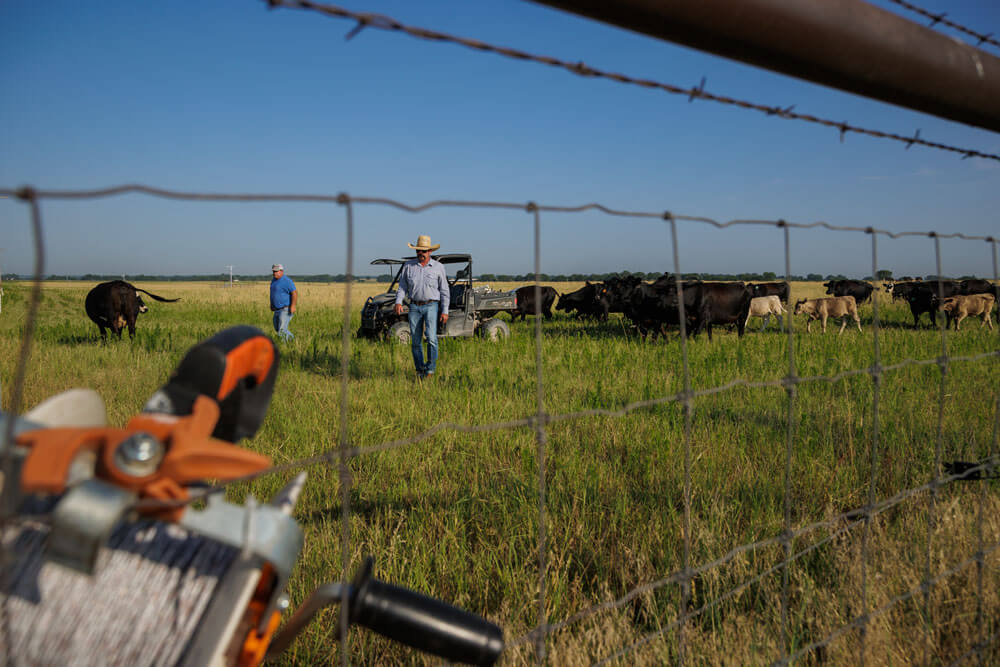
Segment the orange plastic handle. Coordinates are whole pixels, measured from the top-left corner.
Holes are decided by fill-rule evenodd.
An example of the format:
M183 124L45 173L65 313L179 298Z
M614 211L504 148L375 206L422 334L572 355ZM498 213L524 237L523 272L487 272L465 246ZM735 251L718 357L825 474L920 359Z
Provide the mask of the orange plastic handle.
M258 384L263 382L274 361L274 347L270 339L263 336L255 336L238 345L232 350L226 354L227 360L225 371L216 398L221 401L234 390L238 382L245 377L254 376Z
M126 429L100 428L70 428L42 429L24 433L17 437L18 444L31 449L22 467L21 487L24 492L57 494L64 491L70 466L77 455L87 449L97 452L100 464L96 471L97 476L143 496L169 500L187 496L182 487L192 482L210 479L227 481L267 469L272 464L269 458L210 436L220 415L218 404L208 396L199 396L194 403L192 414L184 417L148 414L142 414L133 418ZM137 477L120 469L115 462L115 450L121 442L137 432L149 433L167 445L164 458L157 470L150 475Z

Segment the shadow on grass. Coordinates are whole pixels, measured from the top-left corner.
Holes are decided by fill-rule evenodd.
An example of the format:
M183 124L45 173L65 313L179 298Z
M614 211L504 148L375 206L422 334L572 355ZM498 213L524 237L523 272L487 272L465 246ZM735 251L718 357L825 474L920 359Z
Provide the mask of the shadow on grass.
M58 335L54 340L57 344L75 346L83 344L87 344L98 345L103 343L99 335L69 334Z
M415 502L399 501L383 502L363 499L358 494L355 488L351 490L350 509L352 516L360 517L365 521L371 521L377 517L389 513L393 513L410 510L417 506L423 509L446 511L454 508L454 502L440 497L430 498L425 495L420 498L419 503ZM330 521L340 521L342 517L342 509L339 494L331 495L331 505L327 507L316 509L298 518L300 524L324 523Z

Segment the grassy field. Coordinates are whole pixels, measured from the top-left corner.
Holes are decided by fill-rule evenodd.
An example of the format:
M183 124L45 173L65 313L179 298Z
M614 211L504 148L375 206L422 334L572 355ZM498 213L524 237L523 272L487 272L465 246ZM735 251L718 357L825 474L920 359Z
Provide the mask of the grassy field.
M352 571L366 553L375 555L377 576L451 601L500 623L508 640L520 639L539 624L539 465L535 430L516 428L473 434L447 429L413 443L351 460L350 529ZM842 517L792 540L792 554L814 547L789 566L788 652L825 640L866 609L874 610L863 643L873 664L955 661L982 638L993 637L985 662L1000 660L1000 556L996 550L936 581L926 598L921 591L889 606L892 599L918 589L928 566L933 579L973 557L981 539L988 549L1000 540L1000 484L956 482L903 500L866 525ZM616 415L554 420L545 428L546 621L553 625L672 574L684 566L685 416L680 404L671 402ZM790 523L794 530L866 505L872 478L877 502L934 479L937 461L976 460L996 452L999 363L995 357L946 365L909 363L884 375L879 386L875 470L872 466L876 390L870 374L799 383L791 407ZM104 397L112 425L122 425L162 383L189 347L230 324L252 324L270 332L266 283L229 289L207 284L153 283L138 286L180 303L148 302L135 339L102 345L82 306L89 284L45 283L23 402L27 408L68 387L90 386ZM537 412L534 322L512 324L508 342L445 338L435 381L417 384L408 347L353 338L349 363L349 440L358 448L414 438L441 421L473 426L521 419ZM789 396L781 386L736 386L695 398L691 421L690 563L694 568L713 561L738 546L778 536L784 529ZM620 409L631 403L670 396L685 387L679 338L642 343L615 314L608 323L585 323L560 315L543 324L543 402L547 414ZM300 284L299 314L291 322L296 341L281 346L281 368L268 419L247 446L282 464L334 449L339 437L344 284ZM785 557L781 543L739 554L695 577L684 638L688 658L699 664L766 664L782 656L782 569L765 575ZM560 626L546 639L548 665L582 665L601 660L643 640L617 660L622 664L660 664L677 658L680 587L672 582ZM789 373L788 337L773 326L762 334L753 322L743 339L717 328L714 342L702 336L687 345L692 389L707 390L740 379L753 383L776 381ZM290 586L294 607L318 585L351 575L340 571L341 508L337 469L315 466L296 514L306 533L306 547ZM998 351L1000 336L968 321L959 333L913 328L908 309L881 301L878 346L883 366L942 356L971 356ZM795 318L794 359L799 377L830 376L872 365L875 355L871 304L861 308L863 330L805 334L804 317ZM0 368L4 410L9 407L30 284L5 282L0 327ZM296 643L283 662L298 664L339 662L334 610L327 610ZM354 631L349 642L351 661L363 664L435 662L370 634ZM809 662L857 663L862 639L852 628L803 656ZM292 475L286 472L231 489L231 498L268 497ZM385 285L354 285L348 331L358 330L361 303ZM502 664L534 662L534 646L525 640L506 650ZM791 299L821 295L819 283L796 283ZM563 293L579 284L554 284Z

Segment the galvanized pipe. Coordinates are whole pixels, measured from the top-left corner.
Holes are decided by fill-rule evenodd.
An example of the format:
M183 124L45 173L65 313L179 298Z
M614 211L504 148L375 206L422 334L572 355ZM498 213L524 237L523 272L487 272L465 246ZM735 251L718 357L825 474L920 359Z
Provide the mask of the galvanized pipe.
M859 0L615 0L534 0L544 4L638 32L800 78L993 131L1000 131L1000 58Z

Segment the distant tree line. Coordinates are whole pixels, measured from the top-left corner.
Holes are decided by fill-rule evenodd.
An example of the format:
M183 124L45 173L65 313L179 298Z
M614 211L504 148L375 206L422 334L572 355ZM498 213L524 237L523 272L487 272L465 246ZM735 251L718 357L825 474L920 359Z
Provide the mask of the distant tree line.
M664 273L622 271L609 273L540 274L540 280L550 282L600 282L616 277L635 276L643 280L654 280ZM692 273L682 273L683 280L766 282L785 280L774 272L750 273ZM137 274L124 276L128 282L229 282L230 274L168 275ZM96 274L72 275L48 274L43 280L62 281L104 282L123 278L122 275ZM478 276L477 280L495 282L533 282L536 278L534 273L516 274L500 274L486 273ZM323 283L347 283L347 274L293 274L295 281ZM804 276L792 275L789 279L796 282L818 282L849 278L842 274L827 274L810 273ZM248 275L234 275L232 280L244 282L269 282L272 274ZM376 276L354 276L355 281L372 281L388 283L394 278L393 274L381 274ZM868 281L892 279L893 271L879 270L874 278L870 275L863 278ZM30 280L32 276L5 272L0 279L5 280ZM938 279L937 275L927 275L922 278L929 281ZM977 276L966 275L956 279L971 279ZM955 278L942 277L943 281Z
M62 275L54 274L45 275L44 280L61 281L103 282L123 279L131 283L148 282L229 282L231 276L227 274L189 275L162 275L140 274L133 275L109 274ZM294 280L308 282L340 283L347 282L347 274L325 274L297 275L292 276ZM258 275L242 275L232 274L233 281L248 282L269 282L273 276L269 273ZM15 274L11 273L2 275L2 280L30 280L34 276ZM355 281L370 281L375 280L373 276L354 276Z

